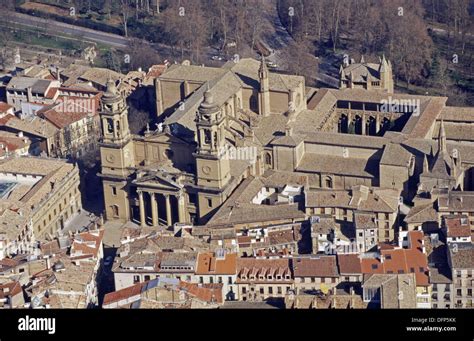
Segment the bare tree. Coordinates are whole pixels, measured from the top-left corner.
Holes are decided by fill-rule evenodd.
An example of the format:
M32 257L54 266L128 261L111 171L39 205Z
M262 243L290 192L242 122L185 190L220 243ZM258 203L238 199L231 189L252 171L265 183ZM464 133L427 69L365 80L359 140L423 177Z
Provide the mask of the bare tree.
M130 0L120 0L120 18L124 29L124 33L125 37L128 37L128 23L130 15Z
M136 70L139 68L146 70L151 66L160 63L161 59L159 53L149 45L144 43L139 39L135 38L130 40L129 45L127 52L130 56L130 70Z
M130 132L133 134L138 134L142 132L149 123L150 120L149 113L143 110L136 109L134 106L130 106L128 116Z

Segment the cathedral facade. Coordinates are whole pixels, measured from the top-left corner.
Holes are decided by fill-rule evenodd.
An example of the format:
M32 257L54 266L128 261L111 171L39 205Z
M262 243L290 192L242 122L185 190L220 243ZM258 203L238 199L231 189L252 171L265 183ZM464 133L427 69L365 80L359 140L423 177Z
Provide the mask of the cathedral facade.
M238 63L230 62L221 69L187 65L174 65L160 77L155 79L157 122L156 129L152 130L148 127L142 135L131 135L128 126L126 101L119 95L114 83L110 81L102 101L101 112L102 131L101 154L106 218L110 220L131 221L139 222L143 226L171 225L175 223L204 223L247 176L260 174L272 165L272 153L266 151L267 140L273 137L272 133L268 134L274 116L278 116L280 123L287 120L293 113L306 108L304 77L270 74L264 61L248 59ZM259 125L261 130L257 137L254 131ZM282 126L280 134L285 134Z

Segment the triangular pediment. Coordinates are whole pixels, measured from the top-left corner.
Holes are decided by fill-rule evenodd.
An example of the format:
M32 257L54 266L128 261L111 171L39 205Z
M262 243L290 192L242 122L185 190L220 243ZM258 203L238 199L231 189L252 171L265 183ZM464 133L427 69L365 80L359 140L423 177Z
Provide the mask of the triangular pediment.
M169 175L164 175L157 172L152 174L148 174L137 179L133 182L138 186L142 186L151 187L168 191L179 191L183 186L179 184Z
M162 131L164 132L154 133L151 135L145 137L145 141L150 142L164 143L173 144L188 144L187 142L180 138L175 136L170 133L166 131Z

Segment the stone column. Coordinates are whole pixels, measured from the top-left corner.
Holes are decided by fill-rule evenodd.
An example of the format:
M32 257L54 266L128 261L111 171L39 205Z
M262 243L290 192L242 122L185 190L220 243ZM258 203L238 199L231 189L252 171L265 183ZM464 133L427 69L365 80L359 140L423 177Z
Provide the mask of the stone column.
M169 194L165 194L166 208L166 214L167 224L168 226L172 225L172 221L171 208L170 198Z
M361 131L362 129L361 133L362 135L366 135L366 127L367 121L366 123L366 118L365 114L362 114L361 119Z
M152 224L153 226L157 226L159 225L158 210L158 206L156 198L156 194L152 192L150 192L151 203L152 215Z
M178 202L178 209L179 221L180 223L184 223L187 222L186 216L185 203L185 197L183 193L180 193L177 198Z
M146 225L145 206L144 205L143 193L142 191L138 191L139 199L140 221L140 223L142 227L145 227Z
M375 122L375 130L376 134L378 134L380 130L380 116L378 115L376 115Z

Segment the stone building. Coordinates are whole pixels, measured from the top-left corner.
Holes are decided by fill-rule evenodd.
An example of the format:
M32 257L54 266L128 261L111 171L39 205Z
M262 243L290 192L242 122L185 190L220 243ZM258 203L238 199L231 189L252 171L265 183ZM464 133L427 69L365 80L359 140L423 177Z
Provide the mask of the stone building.
M79 187L80 181L78 167L63 160L24 157L16 158L3 160L0 164L0 174L1 194L0 205L1 211L0 218L4 227L0 231L0 235L4 235L7 241L6 254L32 253L36 240L40 240L53 236L64 228L68 222L82 210L81 194Z
M337 264L336 256L332 255L319 255L317 256L292 258L292 265L294 277L294 288L297 294L306 292L319 290L326 294L330 291L333 291L339 282L339 274Z
M385 58L384 54L381 59L380 57L378 63L366 63L364 56L361 56L360 62L356 64L355 60L346 56L343 63L340 67L339 75L340 79L340 89L349 88L362 88L368 90L382 90L391 93L394 91L394 84L392 66L391 62Z
M290 260L286 258L271 259L267 258L258 259L256 258L239 258L237 261L237 281L239 299L243 301L263 301L269 298L282 298L294 288L294 282Z
M452 300L454 308L473 308L473 288L474 264L474 245L470 242L465 243L448 243L448 261L451 269L452 287Z
M372 274L364 276L363 287L363 300L367 303L369 308L394 309L413 309L417 307L415 286L413 286L414 278L414 274Z
M56 80L51 80L23 77L13 77L8 84L6 88L7 100L8 104L14 107L15 112L22 110L25 104L31 103L40 104L52 104L58 98L58 87L60 86L60 82Z

